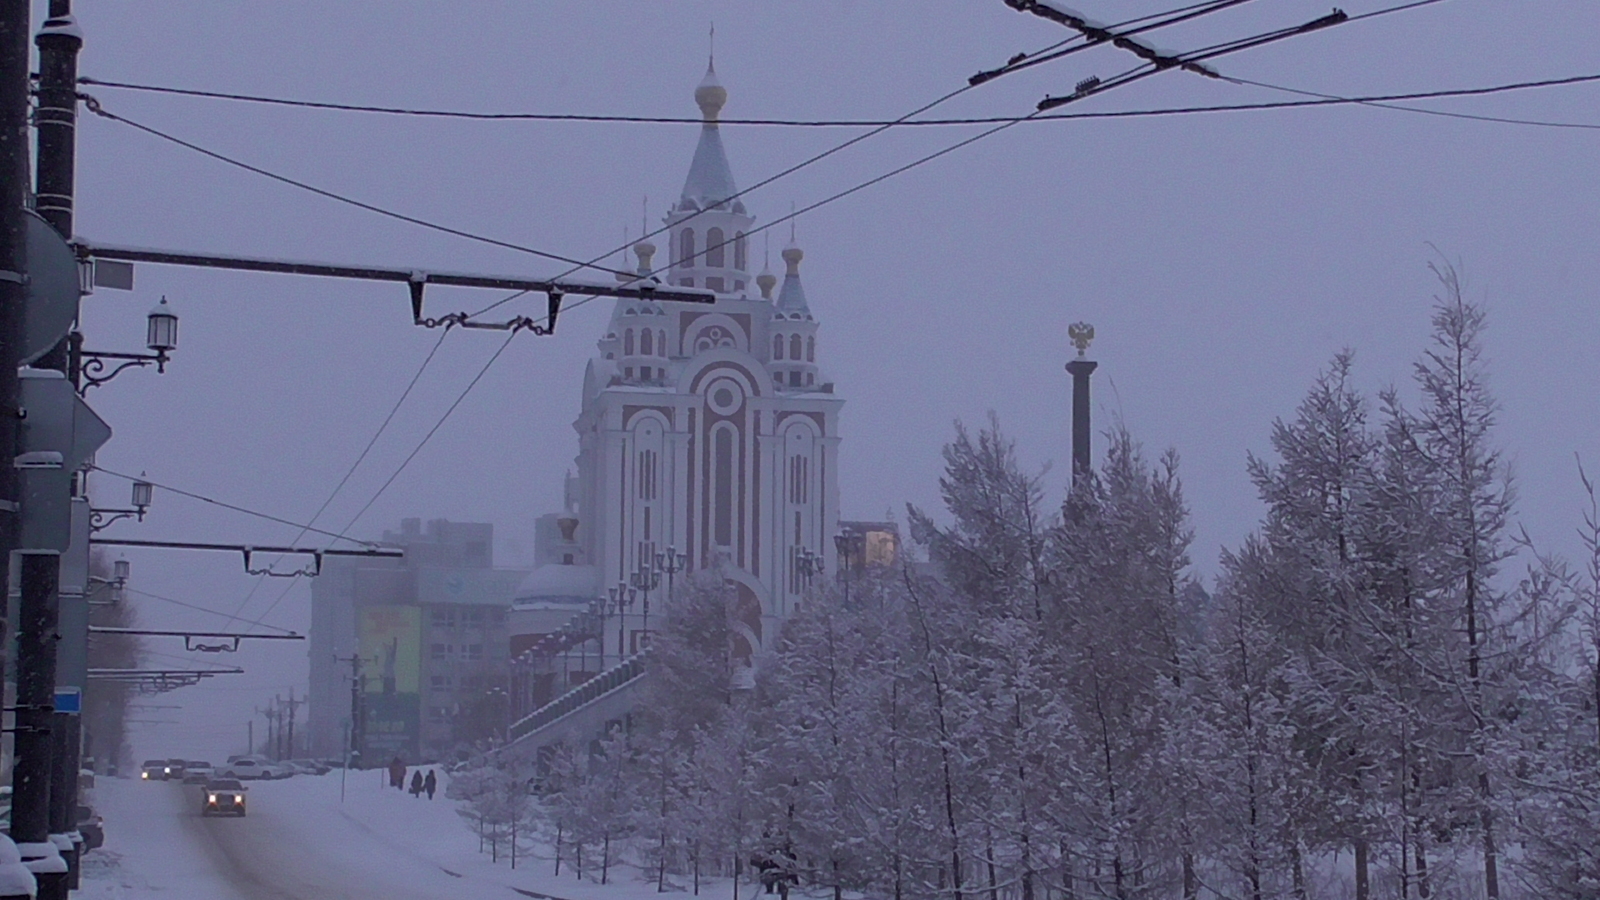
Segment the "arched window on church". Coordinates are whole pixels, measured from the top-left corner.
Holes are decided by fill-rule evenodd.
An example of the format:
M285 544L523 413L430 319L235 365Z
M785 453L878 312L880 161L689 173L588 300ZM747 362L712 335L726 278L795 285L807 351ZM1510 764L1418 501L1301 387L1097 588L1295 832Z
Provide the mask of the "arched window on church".
M628 329L625 333L623 355L626 357L634 355L634 333L632 329Z
M640 354L646 356L650 356L654 354L654 349L653 332L648 329L643 329L641 336Z
M773 341L773 359L778 360L783 359L783 353L784 341L782 335L775 335Z
M694 230L686 227L680 233L679 238L680 264L684 266L693 266L695 262L696 250Z
M734 268L741 271L747 270L747 246L746 237L743 232L737 232L734 247Z
M657 331L657 354L664 357L668 355L668 347L666 335L664 330Z
M709 267L724 267L725 261L724 232L719 228L712 227L708 230L706 236L706 259L705 264Z
M815 362L815 336L808 336L806 343L806 358L807 362Z
M732 546L734 531L734 501L735 493L734 430L725 424L713 433L713 473L714 489L713 496L712 535L715 546L724 547Z
M798 360L802 358L802 340L799 334L791 335L790 342L790 351L789 355L791 359Z

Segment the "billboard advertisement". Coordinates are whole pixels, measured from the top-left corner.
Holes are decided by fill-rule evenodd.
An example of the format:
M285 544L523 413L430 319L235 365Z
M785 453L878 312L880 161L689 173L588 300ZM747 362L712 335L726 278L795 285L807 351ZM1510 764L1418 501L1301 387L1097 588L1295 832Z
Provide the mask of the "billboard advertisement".
M396 756L409 763L418 760L420 720L421 607L413 605L380 605L362 607L359 621L359 653L362 658L365 737L364 757L369 765L384 764Z

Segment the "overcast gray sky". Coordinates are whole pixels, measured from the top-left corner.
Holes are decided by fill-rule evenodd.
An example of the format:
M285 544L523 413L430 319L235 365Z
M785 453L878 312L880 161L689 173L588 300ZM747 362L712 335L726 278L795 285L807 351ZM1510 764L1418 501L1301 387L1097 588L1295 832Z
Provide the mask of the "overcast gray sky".
M1097 326L1097 423L1119 414L1152 451L1178 447L1195 519L1197 570L1213 573L1219 547L1236 545L1260 513L1243 465L1335 351L1353 346L1364 387L1403 382L1426 336L1435 251L1463 264L1469 296L1489 305L1494 386L1505 406L1500 435L1520 474L1523 519L1542 544L1567 551L1581 511L1573 453L1597 457L1594 407L1597 180L1592 175L1600 131L1484 123L1372 108L1024 124L801 218L807 292L820 319L822 364L844 398L841 497L846 516L873 518L936 502L940 447L957 418L976 423L994 409L1032 467L1056 460L1055 492L1069 451L1066 324L1083 318ZM319 100L476 110L692 116L712 20L729 117L894 118L963 84L971 73L1066 37L1056 26L992 0L676 0L672 2L79 2L85 76ZM164 294L182 315L182 343L166 376L130 372L89 398L117 432L100 463L293 520L310 517L363 446L438 337L410 324L405 291L389 286L140 266L134 294L100 290L83 307L90 347L138 350L147 309ZM408 214L570 256L592 257L637 234L646 195L654 223L683 184L696 126L449 121L282 109L91 88L109 109L254 164ZM100 242L413 267L549 276L555 264L382 219L228 167L111 122L85 117L79 147L79 233ZM494 522L503 565L528 557L533 517L554 507L572 457L582 369L610 307L604 300L572 311L554 339L520 335L430 444L353 530L370 537L408 515ZM1344 95L1453 88L1600 72L1600 5L1574 0L1527 4L1450 0L1218 60L1224 74ZM502 342L498 333L451 333L392 428L319 524L342 529ZM251 672L167 696L207 737L169 752L236 753L250 708L306 679L304 649L276 643L238 654ZM913 128L881 135L745 198L762 222L975 133L970 128ZM998 80L939 107L938 115L1021 115L1043 96L1129 67L1125 55L1103 48ZM137 589L231 612L252 592L235 556L131 553ZM284 542L295 532L164 494L147 522L116 533L146 538ZM745 187L857 132L727 126L724 137L738 183ZM1100 110L1273 100L1285 95L1168 72L1072 108ZM1307 20L1328 12L1326 2L1255 2L1160 35L1159 44L1184 50ZM1436 109L1600 124L1592 85L1432 103ZM309 593L274 579L250 596L244 615L304 630ZM138 597L147 624L218 625L221 620ZM1113 21L1178 3L1078 0L1088 12ZM496 295L435 292L432 309L477 308ZM122 504L127 485L97 476L97 502ZM165 755L177 732L156 728L139 749ZM1352 15L1389 5L1392 0L1351 0Z

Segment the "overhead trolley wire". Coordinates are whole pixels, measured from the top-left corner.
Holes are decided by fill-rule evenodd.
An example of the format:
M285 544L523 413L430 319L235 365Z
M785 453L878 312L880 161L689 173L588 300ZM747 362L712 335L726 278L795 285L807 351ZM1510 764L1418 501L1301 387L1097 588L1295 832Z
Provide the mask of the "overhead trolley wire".
M388 478L349 521L341 531L341 537L349 531L399 477L472 391L511 344L515 337L513 332L499 347L440 417ZM264 619L287 595L287 588L260 616Z
M165 596L129 587L123 589L129 593L161 601L192 610L243 622L286 634L298 634L292 630L269 624L259 620L241 619L222 611L181 601Z
M309 531L338 539L349 540L367 546L376 546L371 542L347 538L337 533L312 527L309 523L303 524L219 500L200 494L150 480L147 476L134 476L111 470L96 464L90 464L89 468L111 476L129 481L143 481L163 490L233 511L281 524L300 527L303 534Z
M450 330L446 328L441 333L420 365L377 429L354 461L310 519L307 526L289 543L295 545L327 509L346 485L388 427L434 358ZM266 580L266 574L257 577L256 582L238 606L233 615L238 616ZM284 587L283 591L268 607L268 611L274 610L301 579L297 572ZM281 554L268 568L284 558ZM319 533L326 535L334 533L315 529Z
M853 137L774 174L742 190L720 199L721 203L730 203L891 128L908 123L921 114L975 88L993 78L1016 70L1034 58L1045 56L1052 60L1099 46L1099 42L1092 42L1078 34L1065 40L1058 41L1039 51L1014 57L1006 66L992 72L990 79L974 80L895 119L876 124L866 133ZM1209 0L1165 13L1149 15L1110 27L1120 29L1130 24L1145 23L1153 19L1162 19L1134 30L1142 32L1194 18L1200 8L1210 13L1247 0ZM702 208L672 223L642 234L639 242L657 236L711 211ZM983 136L1013 126L1034 116L1002 120L995 129L985 132ZM632 244L626 243L588 261L590 266L620 251L625 252ZM476 312L473 316L481 315L520 296L514 294ZM595 299L591 297L582 299L570 305L569 310ZM771 227L774 222L746 233L746 237ZM845 196L869 185L861 185L839 196ZM565 277L578 269L572 269L557 277ZM664 267L649 274L654 275L670 267ZM956 145L955 149L968 144L970 140ZM778 221L788 221L795 216L791 215Z

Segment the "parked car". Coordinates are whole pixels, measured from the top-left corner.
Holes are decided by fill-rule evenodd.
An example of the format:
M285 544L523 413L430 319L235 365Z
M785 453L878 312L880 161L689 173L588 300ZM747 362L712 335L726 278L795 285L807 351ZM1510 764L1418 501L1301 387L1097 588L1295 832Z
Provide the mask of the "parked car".
M262 780L289 777L290 771L274 763L252 757L243 757L225 766L217 772L218 777L239 780Z
M163 759L145 760L141 766L141 780L168 780L168 761Z
M245 794L248 789L236 779L214 779L204 786L202 809L202 817L216 815L231 815L244 816L246 812Z
M304 774L319 775L327 774L332 768L322 761L313 759L297 759L288 761Z
M214 767L208 761L190 760L186 765L183 780L184 784L204 784L214 778L216 773Z
M95 850L104 844L104 835L103 820L90 805L80 804L77 808L77 829L84 839L84 850Z

